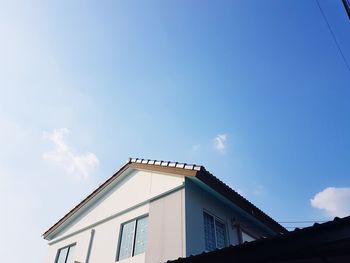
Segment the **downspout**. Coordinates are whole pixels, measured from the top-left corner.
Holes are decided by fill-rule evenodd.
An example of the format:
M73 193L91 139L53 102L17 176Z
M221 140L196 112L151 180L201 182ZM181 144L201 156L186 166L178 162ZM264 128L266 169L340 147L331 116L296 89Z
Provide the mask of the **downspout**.
M238 244L242 244L243 243L243 239L242 232L239 220L236 218L232 218L231 221L232 229L235 229L237 234L238 242Z
M243 242L243 237L241 228L239 224L236 226L238 238L239 242L239 244L242 244Z
M90 239L87 253L85 263L89 263L90 256L93 242L94 237L95 233L95 231L96 230L92 229L90 235Z

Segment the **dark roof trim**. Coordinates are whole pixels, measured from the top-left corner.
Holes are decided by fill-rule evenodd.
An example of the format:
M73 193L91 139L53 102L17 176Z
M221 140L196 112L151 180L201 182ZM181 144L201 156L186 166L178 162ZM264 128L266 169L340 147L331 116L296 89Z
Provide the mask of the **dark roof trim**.
M219 193L238 206L247 213L251 215L278 233L284 233L288 232L286 229L261 210L227 185L209 172L203 169L196 175L196 177Z
M144 159L134 158L129 158L128 162L124 165L115 173L70 211L62 218L46 231L43 235L45 239L56 230L74 214L122 174L129 168L136 169L140 169L161 172L186 176L196 177L235 204L249 214L255 217L259 220L278 233L283 233L288 232L287 230L258 208L209 172L202 166L192 164Z

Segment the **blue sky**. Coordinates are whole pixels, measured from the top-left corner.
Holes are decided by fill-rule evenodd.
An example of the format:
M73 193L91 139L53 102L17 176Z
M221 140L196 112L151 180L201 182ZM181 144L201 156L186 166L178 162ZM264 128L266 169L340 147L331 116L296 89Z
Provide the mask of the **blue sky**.
M350 74L325 23L315 1L242 1L14 1L0 1L0 196L3 201L1 224L4 228L0 243L0 260L11 262L43 262L47 243L40 238L42 233L117 169L130 157L159 159L201 164L278 221L327 220L335 216L349 214L350 182L350 117ZM345 56L350 64L350 22L340 1L319 0Z

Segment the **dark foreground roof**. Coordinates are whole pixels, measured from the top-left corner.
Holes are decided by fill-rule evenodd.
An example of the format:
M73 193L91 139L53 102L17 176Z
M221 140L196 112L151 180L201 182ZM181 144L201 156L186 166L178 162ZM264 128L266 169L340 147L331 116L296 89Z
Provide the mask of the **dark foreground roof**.
M324 224L314 224L313 226L301 229L297 229L291 232L264 239L257 240L252 242L226 248L194 256L190 256L186 258L182 258L172 261L168 261L168 263L205 263L210 262L231 263L260 263L264 262L285 263L331 263L350 262L350 216L341 219L337 218Z
M45 239L49 239L49 235L58 229L72 216L92 199L96 196L111 183L121 175L125 171L129 168L156 171L167 173L183 175L184 176L195 177L225 197L247 213L253 216L273 230L277 233L284 233L288 231L269 216L231 188L206 170L204 166L199 165L165 161L154 160L134 158L129 158L128 162L83 200L44 233L43 236Z

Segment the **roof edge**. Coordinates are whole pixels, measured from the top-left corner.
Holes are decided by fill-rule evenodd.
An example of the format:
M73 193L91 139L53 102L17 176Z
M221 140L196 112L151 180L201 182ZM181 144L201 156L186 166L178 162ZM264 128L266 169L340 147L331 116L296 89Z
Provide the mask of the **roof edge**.
M150 170L181 175L186 176L196 176L198 172L205 168L200 165L191 164L176 162L164 161L160 161L148 159L132 158L128 158L128 160L120 169L113 173L113 175L100 185L90 194L72 209L64 216L48 229L44 232L42 236L46 239L72 216L98 194L117 178L126 170L129 168L138 169Z
M90 194L47 230L46 230L42 236L46 239L72 216L92 199L129 168L161 172L185 176L196 177L232 202L237 204L242 210L253 216L278 233L285 233L289 231L286 229L238 193L216 177L206 170L204 166L200 165L175 162L135 158L129 158L127 162L109 178L99 186Z
M123 173L128 167L130 163L130 157L128 161L118 170L110 177L104 182L100 185L90 194L72 209L64 216L60 219L57 222L44 232L42 236L46 239L53 232L60 226L69 218L79 210L85 205L94 197L99 193L113 181Z
M237 205L244 211L250 215L254 217L273 230L278 233L285 233L289 232L289 231L268 215L261 210L248 200L219 179L213 175L203 167L197 175L196 177L204 183L211 187L216 191L221 194L229 200Z

